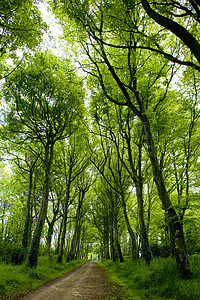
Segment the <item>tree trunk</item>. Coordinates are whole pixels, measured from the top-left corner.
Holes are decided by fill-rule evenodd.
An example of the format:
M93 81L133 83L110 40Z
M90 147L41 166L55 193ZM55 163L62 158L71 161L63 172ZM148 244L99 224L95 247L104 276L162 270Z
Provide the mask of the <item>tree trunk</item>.
M4 220L6 213L5 214L6 210L6 202L4 202L3 205L3 209L1 211L2 214L1 219L2 217L1 224L1 231L0 238L2 242L4 237L5 236L4 233L4 225L5 227L4 221L6 220Z
M59 253L60 243L62 231L63 223L63 219L62 219L60 224L60 228L58 236L57 245L56 254L58 254Z
M31 167L29 171L29 186L27 198L26 211L26 217L24 227L22 242L22 245L25 250L26 253L27 251L27 249L31 232L31 222L32 224L31 215L31 196L32 186L33 172L33 168Z
M67 256L66 261L68 262L74 259L75 257L76 250L77 240L77 227L75 227L75 229L72 240L70 250Z
M80 224L80 218L81 210L83 202L84 197L85 195L85 193L82 189L81 194L79 194L79 198L78 205L76 213L76 221L75 225L74 234L72 240L71 247L69 253L68 253L66 261L68 262L74 259L75 258L77 243L78 245L78 232Z
M126 205L124 197L124 196L123 194L121 198L122 200L122 204L124 216L127 228L128 231L131 239L131 249L132 259L133 261L137 259L138 258L137 253L137 249L136 238L135 234L132 229L130 224L126 209Z
M40 209L38 218L34 232L32 241L28 257L27 265L30 267L36 267L37 265L38 256L40 241L41 236L43 228L47 213L48 205L49 188L50 184L50 172L53 159L53 144L49 145L47 145L45 149L45 177L43 189L43 194Z
M122 253L120 244L119 239L118 226L118 222L117 217L116 206L114 209L113 215L114 219L114 223L115 237L115 242L117 253L118 259L119 257L120 262L123 262L124 261Z
M27 251L28 245L30 242L31 235L32 217L32 210L31 197L33 182L33 175L36 163L38 159L39 155L35 158L35 159L31 161L30 166L26 160L28 167L29 165L29 183L27 199L26 208L26 215L24 227L22 242L22 245L25 250L26 253Z
M110 242L111 254L111 258L114 262L115 260L115 254L114 241L113 226L113 218L111 218L110 234Z
M64 242L65 244L66 228L67 222L68 210L70 194L71 177L73 165L71 162L69 169L69 172L67 181L66 190L66 194L64 207L63 218L62 231L61 236L59 249L58 254L57 262L60 263L62 262L63 256Z
M50 222L49 222L48 226L49 225L48 229L47 238L47 244L46 255L49 256L50 254L51 245L53 230L56 219L57 218L52 218L54 219Z
M149 265L152 259L153 259L149 245L148 236L145 224L144 217L144 208L143 201L142 188L139 182L135 182L136 191L138 206L138 214L140 227L141 243L141 251L146 263Z
M141 165L142 161L142 144L143 134L141 134L140 139L140 141L138 147L138 166L137 170L134 166L131 147L131 139L129 123L129 114L127 119L128 127L128 132L126 135L126 145L127 143L129 161L131 172L131 177L134 183L136 190L137 201L138 207L138 215L140 228L141 244L142 254L147 264L150 264L150 261L153 259L149 245L148 236L145 224L144 218L143 197L143 188L142 167Z
M178 272L182 278L190 278L192 274L189 268L189 263L186 249L182 225L173 207L166 189L161 170L160 170L157 158L157 155L150 129L150 125L146 115L143 113L142 119L148 151L151 162L153 172L154 180L155 181L158 193L167 217L171 238L173 242L173 246L177 265Z
M62 231L60 237L60 242L58 252L57 262L60 263L62 263L63 255L63 251L65 242L66 228L67 223L68 209L69 194L69 190L67 188L65 203L63 216L62 227Z
M78 225L77 236L75 248L76 249L75 258L76 259L81 258L81 252L80 245L81 247L80 243L81 231L81 224L80 221Z
M109 234L110 228L108 220L108 216L107 216L104 221L104 233L103 242L104 246L103 244L104 250L103 248L104 252L103 250L104 255L103 253L105 259L110 259L109 246Z

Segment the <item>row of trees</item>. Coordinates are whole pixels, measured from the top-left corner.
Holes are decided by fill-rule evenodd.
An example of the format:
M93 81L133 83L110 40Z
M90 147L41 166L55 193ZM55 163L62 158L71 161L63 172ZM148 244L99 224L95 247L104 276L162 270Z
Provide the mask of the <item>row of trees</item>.
M197 1L175 1L157 2L151 5L146 1L75 1L52 1L52 9L61 22L67 46L71 43L77 51L78 63L87 76L84 80L89 92L89 106L85 108L83 83L68 60L56 57L50 52L36 52L7 78L3 88L2 117L2 156L13 161L17 167L12 166L11 178L16 177L15 190L9 189L15 196L7 198L3 188L1 204L1 240L22 245L27 257L28 266L36 267L40 244L46 233L46 253L50 253L52 238L58 255L57 261L62 262L64 252L67 252L67 260L87 256L90 250L90 246L94 243L104 258L124 260L124 254L131 254L133 260L142 255L148 265L161 247L166 247L166 256L171 248L171 254L175 256L179 273L184 278L190 278L191 274L189 267L187 247L198 250L199 246L198 237L199 225L197 219L199 182L198 178L199 150L198 136L199 120L199 102L198 98L199 82L199 48L197 27L199 20L199 7ZM17 236L13 224L20 205L24 208L20 212L18 231ZM2 183L7 187L6 179Z

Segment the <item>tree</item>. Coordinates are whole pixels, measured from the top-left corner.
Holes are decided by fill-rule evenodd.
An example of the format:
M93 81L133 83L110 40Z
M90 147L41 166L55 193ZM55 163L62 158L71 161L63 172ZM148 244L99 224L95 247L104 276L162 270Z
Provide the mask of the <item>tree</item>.
M64 186L62 180L62 179L59 175L61 174L58 174L57 178L54 178L52 181L50 186L51 196L49 197L51 201L51 214L47 215L46 220L48 224L48 229L46 241L47 246L46 249L46 255L50 255L51 246L52 238L53 233L55 224L62 216L61 210L60 205L61 207L61 201L63 201L64 195ZM57 174L55 174L55 177L56 177Z
M93 182L92 176L89 177L87 171L82 172L77 179L78 197L78 201L76 211L75 222L75 226L73 235L71 245L69 252L67 256L67 261L71 261L71 260L75 259L77 252L80 239L81 227L81 221L84 215L83 212L84 203L86 194L93 183L92 180Z
M28 266L35 267L37 262L40 239L44 223L46 218L48 205L50 179L53 160L54 147L57 142L68 137L77 129L79 121L76 114L83 109L83 96L81 81L73 74L73 70L68 61L61 60L50 53L36 53L34 57L27 63L11 76L6 81L4 93L5 100L9 103L5 117L8 131L15 134L14 138L19 140L23 143L24 140L35 141L42 144L42 158L44 165L44 175L43 194L41 202L40 209L28 257ZM81 117L81 112L78 116Z
M62 228L61 233L59 244L58 254L57 261L61 263L63 258L64 245L65 241L67 221L69 209L69 206L73 203L75 196L71 196L72 187L74 182L79 175L87 168L88 162L88 158L87 154L83 145L83 140L85 136L83 128L79 127L80 131L73 134L67 141L66 145L63 143L61 151L62 155L62 163L64 168L63 172L63 176L65 183L65 196L63 212ZM76 196L76 191L74 193Z
M39 45L42 39L43 31L47 29L47 25L42 21L41 14L38 8L37 4L35 0L27 0L23 1L17 0L11 1L5 0L0 2L0 27L1 31L0 42L0 66L2 71L0 75L0 79L9 76L13 71L11 71L5 66L6 62L6 58L10 57L14 59L18 57L17 51L26 52L30 49L34 49L38 45ZM21 62L16 62L17 66L13 69L15 70Z
M31 148L26 142L22 145L17 143L13 143L13 139L11 142L7 136L2 142L1 146L4 150L4 155L2 152L2 160L11 162L10 169L15 170L12 163L14 163L21 171L24 177L26 178L25 172L28 174L27 185L27 192L26 209L26 213L24 227L22 242L22 245L26 254L28 246L29 245L31 236L32 216L33 205L32 196L33 185L34 175L35 168L36 168L39 156L41 152L36 155L33 144Z
M26 156L26 162L28 167L29 179L28 192L27 196L26 213L26 217L24 226L24 230L22 242L23 248L24 246L25 251L27 251L27 248L30 241L31 231L32 220L31 219L31 209L32 209L31 205L31 201L33 181L33 175L37 160L38 160L38 156L36 156L36 157L29 161L28 160Z
M55 6L58 3L57 9L61 19L68 14L70 20L74 20L74 27L81 28L84 33L78 36L81 40L82 47L90 60L91 66L86 65L85 70L90 74L95 77L108 100L120 106L126 106L135 114L142 124L153 174L158 193L160 199L168 221L170 233L172 238L174 251L178 270L180 274L183 278L189 278L191 274L185 245L182 225L173 206L166 187L161 168L160 168L154 136L151 124L153 118L159 105L165 98L172 76L168 80L165 91L160 99L157 98L153 100L150 95L151 87L155 84L162 85L161 79L163 74L168 72L167 70L173 69L173 65L168 65L167 61L161 59L156 68L147 81L147 86L142 86L142 80L140 74L140 69L142 69L147 61L149 64L148 53L145 48L142 56L138 50L145 30L151 30L139 17L141 11L135 9L130 13L129 9L121 2L115 2L109 3L105 2L97 3L85 1L81 2L77 1L67 3L65 1L59 12L59 5L62 1L54 1Z
M130 176L136 189L138 204L138 214L140 226L142 246L142 253L147 263L149 264L152 258L151 256L146 229L144 218L143 199L143 176L141 168L142 162L142 151L143 135L137 137L137 133L139 136L139 130L136 129L135 140L135 144L132 143L130 131L132 126L130 124L134 124L134 117L130 115L130 111L124 110L120 107L116 107L105 100L100 90L99 94L96 92L91 103L91 114L99 129L99 134L95 129L94 125L95 134L100 135L102 148L104 143L103 140L107 139L107 145L108 143L107 149L110 147L112 155L106 150L106 146L102 149L106 160L110 161L112 156L112 165L119 167L115 174L112 176L115 182L116 186L118 186L117 192L121 200L125 219L128 231L132 241L132 258L137 259L136 242L136 238L133 229L131 228L129 218L126 209L126 198L127 188L122 170L124 169L129 172L124 177L128 177ZM112 181L110 178L106 181L112 185ZM127 180L129 187L131 186L130 180ZM139 144L135 148L137 138ZM109 163L109 167L112 172L112 169ZM133 147L136 151L131 151ZM128 160L130 164L126 164ZM107 156L105 156L106 152Z

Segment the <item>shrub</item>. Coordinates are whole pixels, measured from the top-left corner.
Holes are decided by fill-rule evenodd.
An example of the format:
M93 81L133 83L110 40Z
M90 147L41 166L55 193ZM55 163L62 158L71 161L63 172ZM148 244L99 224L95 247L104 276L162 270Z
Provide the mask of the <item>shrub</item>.
M10 243L5 243L7 244L1 243L0 246L0 257L1 261L5 262L6 263L11 263L15 265L19 265L20 264L24 261L25 257L25 253L24 249L20 246L13 245Z
M154 258L149 267L142 258L135 262L129 261L123 263L107 261L103 261L100 263L107 271L110 277L118 284L122 283L122 285L126 287L125 290L128 300L130 295L134 299L144 299L148 298L155 299L164 299L189 300L193 300L200 299L200 267L199 269L200 261L200 255L194 255L189 258L191 270L193 273L193 278L189 280L184 280L180 278L177 269L175 260L171 257L167 258Z
M170 248L169 245L165 244L163 244L153 243L155 244L151 244L150 246L153 257L161 257L166 258L170 256L171 254Z
M30 290L35 289L41 285L49 281L57 278L68 272L79 265L83 264L86 261L82 260L77 260L69 263L57 264L56 261L56 257L49 257L39 257L38 261L38 265L36 269L29 268L25 263L21 265L14 265L4 262L0 263L0 299L17 299L21 296L25 294Z

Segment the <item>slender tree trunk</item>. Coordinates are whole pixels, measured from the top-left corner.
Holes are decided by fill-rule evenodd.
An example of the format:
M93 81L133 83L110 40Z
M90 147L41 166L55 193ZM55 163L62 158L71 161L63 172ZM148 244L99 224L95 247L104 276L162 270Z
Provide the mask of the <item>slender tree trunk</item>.
M75 257L76 250L77 240L77 227L75 227L75 228L71 244L70 250L67 256L66 261L68 262L74 259Z
M63 217L60 224L59 234L58 232L57 248L56 253L57 255L59 253L60 243L62 231L63 223Z
M147 186L148 192L147 190L148 199L148 203L147 218L147 232L148 234L150 224L151 216L151 195L149 183L147 183L148 188Z
M47 243L46 241L47 245L46 254L48 257L50 254L51 244L53 232L54 225L56 220L56 217L54 217L52 221L48 223L49 228L48 226L47 239Z
M66 229L68 213L69 194L69 189L67 188L65 203L63 218L62 225L62 231L60 237L60 241L57 260L58 263L62 263L63 256L63 252L65 241Z
M173 207L166 189L161 170L160 170L157 158L157 155L150 129L150 125L146 115L144 113L142 119L148 151L151 162L154 178L159 196L166 214L168 222L171 237L173 245L174 252L179 273L182 278L190 278L192 274L189 268L189 263L186 249L182 225L174 208Z
M143 135L141 135L140 140L140 142L138 148L138 171L134 166L131 147L131 139L129 123L129 114L127 120L128 126L128 133L126 136L126 142L128 150L129 164L130 164L131 172L131 176L135 186L136 190L137 201L138 207L138 214L140 229L141 242L141 246L142 254L147 264L150 264L150 261L153 259L149 245L147 230L145 224L144 218L143 197L143 188L142 167L141 165L142 161L142 142Z
M34 178L33 188L32 199L32 204L35 216L35 222L37 222L37 217L38 215L36 201L36 183L37 179L36 181L37 175L37 171Z
M78 225L77 236L76 245L75 247L76 251L75 255L75 259L80 258L81 258L81 251L80 246L81 246L80 242L81 230L81 225L80 221Z
M27 199L26 208L26 215L24 227L22 242L22 245L25 250L26 253L27 251L28 245L30 241L31 235L32 217L32 207L31 198L33 182L33 175L36 163L38 159L39 155L32 161L31 161L30 166L27 161L27 165L29 166L29 183Z
M60 263L62 262L63 256L64 242L65 244L66 228L67 224L68 210L70 194L70 192L71 178L73 165L71 162L69 169L68 180L67 178L66 193L65 202L64 206L63 219L62 231L61 236L59 249L58 254L57 262Z
M120 262L123 262L124 261L123 256L121 249L120 242L119 243L119 238L118 225L117 214L116 207L115 207L113 212L114 222L115 238L115 243L117 252Z
M125 199L124 200L124 196L123 193L121 198L122 200L122 204L124 216L127 228L128 231L131 239L131 249L132 259L133 261L137 259L138 258L137 253L137 249L136 238L135 234L132 229L131 227L127 213Z
M136 191L138 206L138 214L140 227L141 243L142 256L143 256L147 264L150 264L150 261L153 259L149 245L147 230L145 225L144 216L144 208L143 201L142 188L140 183L139 182L135 182Z
M53 144L49 145L47 145L45 151L45 177L43 189L43 194L40 209L38 218L34 232L32 241L28 257L27 265L30 267L36 267L37 265L38 256L40 241L41 236L43 228L47 213L48 205L49 190L50 182L50 172L53 159Z
M1 223L2 227L1 225L1 230L0 239L3 240L4 234L4 228L5 224L4 226L4 221L6 209L6 203L3 203L3 208L1 212L2 214L1 219L2 217Z
M81 194L79 194L79 198L78 205L76 213L76 221L75 225L74 234L73 236L71 245L69 253L68 253L66 261L68 262L74 259L75 257L76 251L76 247L78 243L78 234L80 218L81 210L83 202L83 201L85 195L85 193L82 189Z
M29 186L27 198L26 211L26 216L25 220L23 236L22 241L22 245L25 250L26 253L27 251L28 244L30 239L29 239L31 232L31 222L32 224L31 215L31 196L33 176L33 170L32 165L29 171Z
M104 221L104 258L106 259L110 259L109 246L109 239L110 233L109 235L110 228L108 220L108 216L107 216Z
M111 218L110 234L110 242L111 254L111 258L114 262L115 260L115 254L114 241L113 226L113 218Z

